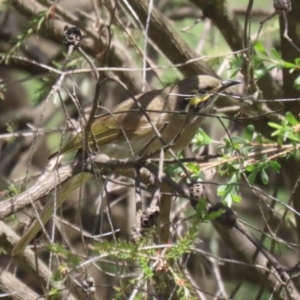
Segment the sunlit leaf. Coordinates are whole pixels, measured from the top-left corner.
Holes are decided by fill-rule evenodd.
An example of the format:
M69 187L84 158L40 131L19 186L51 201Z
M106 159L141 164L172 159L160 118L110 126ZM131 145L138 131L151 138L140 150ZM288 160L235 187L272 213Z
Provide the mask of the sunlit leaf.
M266 55L264 56L268 56L268 55L263 44L261 42L257 42L254 46L255 51L260 53L261 54Z
M220 186L219 186L217 190L217 194L218 196L222 196L225 195L227 187L227 185L222 185Z
M299 124L299 123L292 113L291 112L287 112L285 116L289 123L294 126L298 124Z
M280 55L275 48L272 48L272 54L276 60L281 61L282 60Z
M236 203L240 203L242 199L241 197L235 194L230 195L232 196L232 200Z

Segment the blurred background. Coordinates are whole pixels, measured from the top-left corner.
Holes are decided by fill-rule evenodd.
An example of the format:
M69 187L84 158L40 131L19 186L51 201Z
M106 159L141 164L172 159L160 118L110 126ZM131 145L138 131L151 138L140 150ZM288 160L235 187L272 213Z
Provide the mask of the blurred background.
M97 66L104 81L100 90L98 115L113 107L128 97L126 90L113 77L123 82L132 94L165 87L185 77L201 74L207 74L225 79L238 78L244 82L235 92L239 99L221 99L214 110L218 115L229 117L221 123L219 119L207 117L193 143L184 152L182 157L196 158L204 157L200 163L193 161L185 165L196 180L215 183L204 185L211 203L223 201L235 210L240 219L251 225L249 229L274 255L284 267L293 267L299 260L298 249L299 245L298 216L279 202L298 208L299 144L299 102L276 102L276 99L299 98L299 71L300 43L297 34L297 12L300 8L296 0L292 1L291 11L277 10L278 14L266 21L259 32L261 22L275 12L273 1L241 1L167 0L155 1L64 0L60 1L40 0L0 1L0 98L0 201L25 191L33 185L48 165L48 156L58 149L71 137L70 124L79 124L79 106L88 117L94 97L96 80L86 59L76 50L68 58L63 32L64 25L79 27L82 34L82 48ZM134 180L111 173L89 182L71 194L55 218L44 227L49 234L55 230L53 248L42 247L48 242L41 233L33 244L42 246L31 249L49 270L48 284L38 282L18 260L12 259L7 246L1 246L0 266L23 283L39 296L65 299L273 299L271 286L261 288L262 280L250 266L221 261L225 258L244 262L248 260L235 252L209 222L202 222L189 242L188 250L179 251L173 261L161 262L160 275L147 275L147 264L140 259L134 260L135 253L127 243L136 220ZM187 199L175 196L175 191L162 189L161 201L170 201L169 221L170 237L166 244L173 244L190 235L195 212ZM5 225L21 236L36 214L30 207L5 219ZM142 196L144 207L148 206L153 196L153 185L142 182ZM177 165L167 165L166 170L175 181L184 182L183 170ZM159 279L173 282L160 297L157 289ZM237 155L228 135L237 143L242 159L229 160ZM84 281L91 276L94 280L95 291L87 289ZM279 200L273 201L267 196L260 198L253 192L252 187ZM104 254L102 258L79 268L78 266L100 254ZM52 196L41 197L36 209L40 209ZM165 247L161 247L144 256L159 256ZM55 290L55 281L64 284L64 291ZM122 245L132 254L127 256L119 251ZM65 157L62 164L72 161L74 153ZM250 182L237 172L244 168ZM61 71L65 63L67 72L61 82ZM273 101L254 103L253 99L268 99ZM290 39L282 37L286 28ZM293 281L297 287L300 283L297 276ZM6 299L20 299L8 294ZM149 240L149 245L156 244ZM157 245L164 245L161 240Z

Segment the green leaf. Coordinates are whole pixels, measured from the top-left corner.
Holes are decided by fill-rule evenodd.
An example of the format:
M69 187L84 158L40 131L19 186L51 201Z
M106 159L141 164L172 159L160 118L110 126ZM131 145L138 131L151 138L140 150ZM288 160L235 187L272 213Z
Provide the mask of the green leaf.
M236 203L240 203L242 199L241 198L241 197L235 194L230 195L232 196L232 200Z
M251 125L248 125L245 131L245 137L250 143L251 141L252 143L253 137L255 130L254 126L250 124Z
M42 25L45 20L45 16L44 16L41 18L40 19L37 25L37 28L36 28L38 32L40 30Z
M278 173L280 170L281 166L278 162L272 161L269 162L270 167Z
M238 177L237 179L237 175L238 174L234 173L228 182L229 184L236 183L237 183L238 179L237 181ZM240 169L240 166L239 167Z
M294 82L294 88L298 90L300 90L300 76L298 76Z
M46 294L49 296L56 296L60 294L60 292L57 288L53 288Z
M232 194L228 193L223 201L228 207L231 207L232 205L233 199L232 198Z
M281 61L282 61L280 54L279 54L275 48L272 48L272 54L276 60Z
M206 215L204 220L207 221L211 221L217 219L219 217L225 212L224 209L220 209L216 211L213 211L209 213Z
M198 146L206 145L211 144L214 140L209 137L200 127L192 142Z
M294 126L299 124L299 123L292 113L291 112L287 112L285 116L287 120L290 124Z
M256 170L255 170L248 176L248 180L249 180L251 184L254 184L258 171Z
M297 67L295 64L289 62L283 61L283 67L289 69Z
M268 56L268 55L263 44L261 42L257 42L254 46L255 51L260 53L261 54L266 55L264 56Z
M295 64L298 66L300 66L300 58L296 58L295 60Z
M232 135L231 140L234 144L244 144L245 142L246 141L242 138L238 136L233 136Z
M200 165L198 164L192 163L188 163L187 166L188 169L194 173L198 174L200 171Z
M219 186L217 190L217 194L218 196L222 196L226 194L227 185L223 185Z
M255 169L254 165L248 165L245 167L246 171L251 172Z
M263 140L262 135L261 133L258 133L256 138L259 144L262 145L263 144Z
M196 211L198 216L203 216L201 215L205 212L207 205L207 203L205 198L201 198L200 201L199 200L196 206Z
M263 168L261 171L261 179L263 183L264 185L265 183L265 185L269 183L269 178L265 170Z
M268 122L268 125L273 128L280 129L282 128L282 125L276 124L278 123Z

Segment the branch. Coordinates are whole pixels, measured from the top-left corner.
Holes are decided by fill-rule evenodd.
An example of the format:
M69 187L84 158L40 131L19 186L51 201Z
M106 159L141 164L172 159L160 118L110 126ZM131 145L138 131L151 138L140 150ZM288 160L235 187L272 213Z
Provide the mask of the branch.
M70 178L81 172L81 168L77 160L75 163L69 164L60 168L54 172L51 173L47 172L41 176L38 180L33 186L22 193L16 196L9 199L5 200L0 203L0 221L7 217L21 210L26 206L37 201L38 200L47 195L55 188Z
M45 298L40 296L30 289L23 283L18 279L17 280L16 276L6 271L2 270L1 269L0 276L0 290L1 290L7 294L5 298L3 299L24 300L29 300L38 299L43 300L47 298ZM1 293L0 296L2 296Z
M84 27L83 24L82 19L63 10L57 3L55 7L56 14L60 15L65 21L63 22L56 19L52 19L48 22L41 24L40 32L46 36L49 36L60 43L64 40L64 27L68 21L71 25L75 25L89 37L89 39L83 39L81 45L85 52L86 52L92 57L97 57L99 54L99 49L106 49L107 44L102 35L99 34L95 31L88 27ZM120 48L122 44L114 37L108 53L108 59L110 67L126 67L137 68L135 63L131 57L126 53L128 52ZM36 2L31 0L14 0L11 4L19 13L29 19L33 18L39 13L45 12L46 14L47 8ZM143 84L141 76L134 72L122 71L124 72L119 72L120 79L135 93L139 93ZM47 1L46 1L49 7L53 4Z
M72 300L76 299L70 294L70 292L66 290L64 286L56 282L52 281L52 273L44 263L40 260L37 260L36 256L31 249L26 249L23 253L14 257L14 259L21 268L35 280L36 284L40 284L44 289L47 285L50 278L50 286L55 288L56 290L65 291L68 293L68 299ZM0 221L0 242L1 246L7 253L11 253L12 249L17 242L20 238L17 234L4 223ZM64 299L62 295L62 297L57 296L55 299ZM35 299L34 297L30 299Z
M243 35L244 35L243 30L236 15L229 9L228 4L226 0L220 1L191 0L189 1L191 2L203 11L204 16L210 18L219 30L232 50L233 51L237 51L245 48L244 40ZM268 72L258 81L258 85L266 99L280 98L283 95L279 86L271 76ZM247 74L244 73L245 78Z

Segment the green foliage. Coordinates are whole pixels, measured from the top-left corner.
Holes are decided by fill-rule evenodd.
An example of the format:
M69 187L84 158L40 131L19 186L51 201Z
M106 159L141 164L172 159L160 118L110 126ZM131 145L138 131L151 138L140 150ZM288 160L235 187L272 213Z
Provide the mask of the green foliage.
M64 259L66 260L66 265L61 264L61 269L58 269L59 273L55 275L57 276L56 279L61 276L62 272L61 271L68 269L77 267L80 262L80 261L79 257L75 255L60 244L55 244L48 245L49 252L50 251L58 255Z
M200 127L197 133L193 139L192 144L193 148L193 152L195 152L199 151L202 146L208 145L214 142L216 142L208 136ZM201 170L200 164L190 163L185 163L184 165L193 179L196 181L203 178L204 176L203 172ZM181 167L179 164L175 164L166 168L165 167L165 172L169 174L172 174L172 177L174 177L178 179L180 178L183 172Z
M223 212L223 210L222 209L217 211L207 212L207 203L206 199L201 199L198 203L196 209L196 216L195 220L196 224L199 223L210 221L212 221L221 216Z
M193 146L193 150L195 151L199 151L199 149L203 146L211 144L213 141L200 127L197 133L193 139L192 142Z
M7 197L13 197L21 193L21 189L16 185L12 183L9 183L6 189L6 193Z
M239 203L241 199L239 192L241 180L247 179L250 184L254 184L258 178L266 186L269 182L269 174L270 170L279 173L281 167L277 159L291 155L295 155L299 152L298 147L300 140L300 121L292 114L288 111L280 124L272 122L267 123L274 130L271 136L276 137L277 144L269 140L263 139L261 134L256 133L254 125L248 125L241 136L233 136L224 138L222 143L218 143L218 150L223 156L214 164L218 173L221 177L227 178L225 183L218 187L218 194L226 205L230 206L234 203ZM193 140L193 146L194 150L198 150L203 146L212 143L217 143L213 140L201 129ZM184 164L193 179L200 180L204 178L204 174L200 163L192 162ZM174 165L168 168L168 172L174 176L180 177L183 173L180 165Z
M274 48L272 48L271 53L268 53L264 46L261 42L257 42L254 46L255 51L252 55L251 60L253 65L254 71L254 76L256 80L262 77L271 70L276 69L280 70L283 69L289 69L291 73L300 69L300 58L296 58L294 63L283 60L280 53ZM242 56L235 56L230 62L231 77L235 77L240 70L243 66L243 61ZM300 89L300 76L294 81L294 86L296 89Z
M255 60L259 62L261 66L264 63L267 67L266 66L264 70L257 68L256 69L257 78L258 78L262 77L265 73L271 70L277 68L278 70L285 69L289 69L291 73L292 72L293 72L300 69L300 58L296 58L294 63L283 60L280 53L279 54L275 48L271 49L271 54L268 54L262 43L258 42L259 43L256 43L254 48L255 48L257 54L255 56ZM300 77L299 77L294 81L294 86L296 89L300 89Z
M42 83L40 87L35 89L35 96L33 100L34 105L35 104L38 104L42 102L48 96L49 92L52 88L55 83L56 79L54 78L48 77L44 77L40 79Z
M29 21L28 22L26 26L23 30L16 38L13 42L15 46L11 48L9 52L5 54L6 58L5 62L8 63L9 60L11 56L12 55L17 52L22 45L24 45L26 37L27 38L34 33L38 33L41 29L41 28L47 17L46 12L40 12L42 13L37 13L34 18Z
M300 131L299 133L300 126L299 121L295 118L293 114L289 112L287 112L285 117L282 121L281 124L278 124L273 122L269 122L268 125L273 128L275 129L271 136L277 136L277 142L280 146L284 143L289 142L294 144L296 149L296 144L300 142Z
M158 274L159 278L163 278L171 275L178 288L177 292L181 299L192 299L190 293L190 288L180 267L180 261L185 253L189 253L198 236L199 226L201 223L215 219L223 213L222 211L208 213L206 199L201 199L197 205L196 214L192 219L186 233L171 246L166 249L166 251L161 251L161 248L152 247L151 242L157 234L155 230L149 230L149 232L135 243L131 243L120 240L111 242L109 241L103 241L92 244L93 251L99 253L109 259L122 263L126 262L129 265L141 268L144 279L149 279ZM165 280L159 280L155 287L162 292L165 288ZM115 289L117 293L116 299L120 299L124 291L123 287L119 287ZM131 279L129 286L134 287L138 279ZM60 252L66 253L63 249L58 248ZM159 266L155 263L160 260ZM128 282L125 287L128 291Z
M218 174L223 177L227 177L226 182L218 187L218 194L227 205L231 206L233 202L237 203L241 201L239 194L239 188L241 180L247 178L250 184L254 184L258 178L266 185L269 183L269 169L278 173L281 167L277 160L279 158L298 153L297 149L300 141L300 129L299 120L288 111L285 117L280 124L272 122L268 123L270 127L275 129L271 136L277 137L277 145L271 141L263 139L261 135L256 133L253 125L249 125L241 136L233 136L224 138L223 143L219 143L218 148L223 155L216 165ZM189 166L189 170L195 170L202 168L197 164L197 168Z
M144 236L137 244L129 243L125 241L121 241L113 242L103 241L99 243L95 243L93 246L95 251L97 251L102 254L106 254L110 257L122 262L126 261L129 263L137 263L142 269L143 273L146 278L149 278L153 276L153 272L150 266L151 258L155 253L155 250L152 248L142 248L148 239ZM145 236L149 237L149 233L152 231L148 231L150 232Z
M219 217L223 212L222 210L216 212L212 212L208 213L207 210L207 203L205 199L201 199L198 203L196 209L196 216L192 220L190 225L187 231L184 236L179 239L176 244L175 244L168 250L167 255L168 258L174 260L181 258L183 254L190 252L190 249L195 241L198 235L199 229L200 224L207 221L211 221Z
M61 293L61 291L59 289L52 287L47 294L50 298L51 299L53 298L54 299L60 295Z

